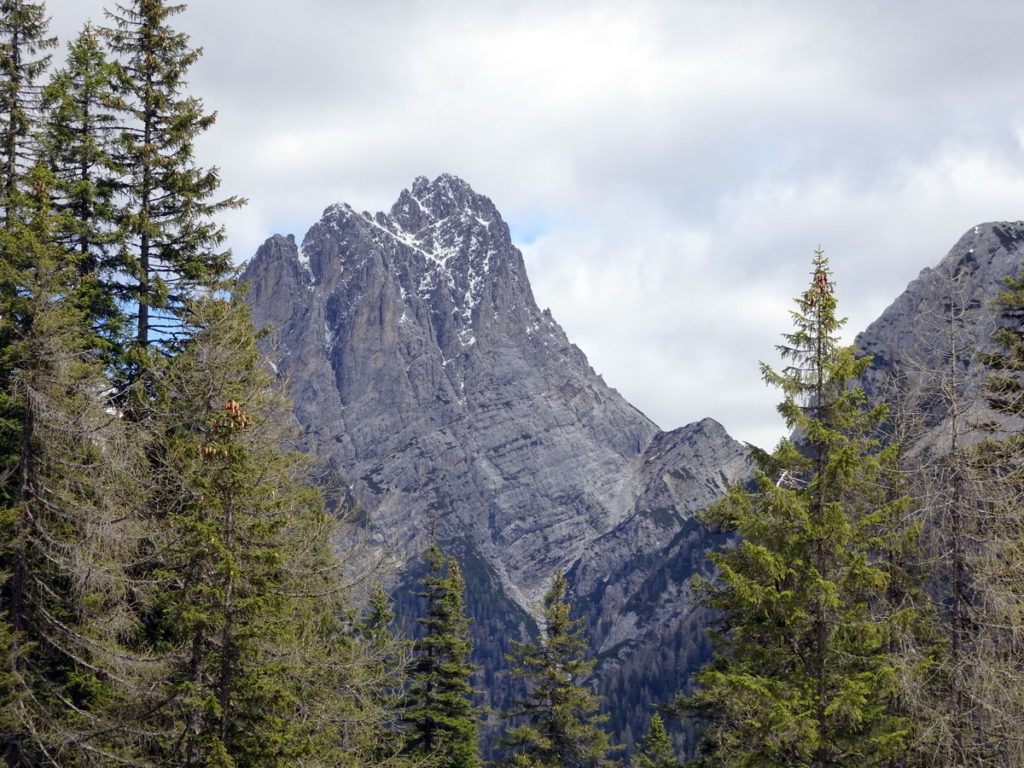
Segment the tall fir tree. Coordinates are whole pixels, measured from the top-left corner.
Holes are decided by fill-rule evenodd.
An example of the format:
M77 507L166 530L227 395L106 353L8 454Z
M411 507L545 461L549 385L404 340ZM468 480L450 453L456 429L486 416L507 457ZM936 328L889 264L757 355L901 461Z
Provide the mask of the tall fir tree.
M4 212L4 221L9 223L15 211L16 191L27 192L23 182L27 173L36 163L37 153L33 134L38 127L40 112L40 88L38 81L49 65L51 58L45 51L57 45L57 40L48 33L49 24L44 3L21 0L0 0L0 199Z
M142 351L151 345L168 349L189 335L186 305L196 289L216 286L230 271L230 255L221 249L225 233L213 216L245 202L236 197L214 199L220 182L218 169L198 167L195 160L195 140L215 122L215 114L205 112L200 99L184 94L187 73L202 51L190 47L188 36L170 27L171 18L185 11L185 5L158 0L133 0L109 13L113 26L104 31L109 46L116 57L117 71L113 107L124 119L114 156L124 175L119 224L126 236L120 259L135 311L134 324L136 347Z
M87 25L69 46L65 65L53 75L43 92L44 119L40 133L40 150L42 159L55 175L54 203L56 212L61 214L55 240L74 253L79 275L78 301L95 336L95 344L110 359L116 358L125 341L126 320L124 308L132 299L119 268L124 235L117 221L118 197L122 189L121 170L113 155L118 121L112 109L115 68L108 60L98 31Z
M32 3L21 0L0 0L0 206L4 215L0 225L8 229L25 231L26 224L18 207L34 199L26 180L27 173L34 163L36 152L33 133L38 126L39 110L39 87L36 83L48 66L51 58L45 51L57 43L48 33L48 21L43 3ZM17 497L17 484L7 481L15 475L19 460L21 416L12 410L17 401L12 396L14 368L0 359L0 401L3 411L0 435L0 479L4 484L0 489L5 504L13 504ZM0 324L0 350L5 350L18 343L18 335L23 332L9 312L20 300L23 289L25 250L15 237L8 237L0 257L5 263L5 273L0 279L0 300L7 315Z
M756 451L756 488L736 487L701 515L711 527L739 535L736 546L712 555L718 580L696 582L704 602L722 617L714 636L718 655L697 675L698 690L681 704L706 720L703 764L721 766L888 766L911 737L911 722L893 712L901 662L892 647L912 622L917 609L911 601L894 611L882 609L893 577L886 565L884 531L895 506L906 502L889 494L886 482L895 453L882 450L873 436L886 413L886 407L867 408L862 390L852 385L868 366L869 358L857 358L852 347L840 347L837 335L844 321L838 318L829 265L822 251L816 251L812 264L812 283L796 301L794 327L778 350L789 365L780 372L762 364L764 380L784 391L779 411L800 441L782 440L772 454Z
M571 608L566 599L568 583L560 569L544 599L542 635L531 643L514 643L510 660L517 664L512 673L526 680L528 692L525 698L505 716L526 721L508 730L500 741L508 750L513 764L519 768L601 768L616 764L609 756L612 749L609 735L600 727L608 716L599 714L599 699L584 686L584 681L593 669L593 661L586 658L587 643L580 621L571 619Z
M468 661L472 646L464 604L464 584L459 565L453 558L445 556L435 543L425 553L428 571L421 582L424 589L417 595L425 600L425 614L417 620L422 626L422 634L413 644L414 657L410 666L409 684L402 707L402 716L406 726L406 755L414 760L428 760L441 768L477 768L481 765L478 741L479 713L471 698L474 693L471 683L474 668Z

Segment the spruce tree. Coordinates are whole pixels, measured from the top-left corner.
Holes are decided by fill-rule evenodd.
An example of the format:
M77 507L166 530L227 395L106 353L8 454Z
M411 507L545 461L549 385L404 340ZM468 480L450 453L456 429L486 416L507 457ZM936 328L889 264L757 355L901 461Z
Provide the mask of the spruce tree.
M780 372L762 364L764 379L784 392L779 410L800 441L782 440L772 454L756 451L756 488L736 487L701 515L711 527L738 535L736 546L712 555L718 579L696 583L705 604L717 611L721 622L714 635L718 655L697 675L698 691L681 703L707 721L703 747L706 764L726 766L887 766L911 737L910 722L892 712L900 665L893 645L912 622L916 609L911 601L895 612L882 609L891 580L884 558L886 547L882 534L896 504L905 503L888 492L886 480L894 453L883 451L872 436L887 413L885 407L868 408L862 391L852 385L870 363L839 343L837 334L844 321L838 318L828 262L821 250L815 252L811 287L796 300L794 327L778 350L790 364Z
M3 478L7 494L0 508L0 688L0 734L7 766L95 765L127 759L133 751L119 730L146 662L126 650L139 625L132 607L134 585L125 567L137 557L140 532L131 511L137 504L140 463L125 425L105 411L100 395L104 386L101 368L90 351L80 312L67 298L66 287L74 282L75 258L54 242L55 225L49 209L48 174L39 167L28 176L34 195L15 201L19 214L0 231L0 281L8 288L0 316L7 344L0 352L11 385L0 398L5 437L18 439L17 462Z
M422 626L422 635L414 641L408 688L403 705L402 717L406 725L406 755L415 760L426 759L443 768L478 768L480 764L478 741L479 713L470 699L474 692L471 683L474 668L468 661L472 646L463 600L464 584L458 563L453 558L445 556L435 543L425 553L428 571L421 583L424 589L418 594L426 603L425 614L417 620Z
M675 751L667 732L660 714L655 713L652 718L647 732L637 745L637 750L630 762L631 768L678 768L679 764Z
M100 35L88 24L70 45L64 66L53 75L43 94L44 120L40 134L40 149L43 160L55 175L54 206L60 215L56 241L75 253L79 284L77 300L85 313L85 319L95 332L95 344L111 359L116 358L125 341L124 333L127 322L123 309L132 299L119 268L123 234L116 220L121 183L121 170L113 156L117 121L112 109L115 67L107 60Z
M24 234L26 224L19 206L35 199L26 179L27 172L33 166L36 152L33 136L39 117L39 89L36 82L48 67L51 57L43 52L57 44L48 34L48 21L43 3L30 3L23 0L0 0L0 205L3 211L2 226L8 229L20 228ZM16 483L8 483L19 462L21 416L10 409L17 400L11 397L14 371L9 362L0 359L0 397L3 401L3 422L0 426L0 487L4 503L12 504L17 497ZM0 257L4 262L4 273L0 278L0 301L5 317L0 317L0 352L18 343L18 335L24 331L11 312L22 299L26 248L13 236L8 236Z
M114 109L124 119L114 156L123 173L124 190L118 220L127 237L121 255L122 271L135 307L135 342L141 350L151 345L169 349L188 335L186 306L197 287L213 287L230 272L230 255L220 248L224 239L223 227L212 219L217 213L244 203L237 197L214 200L220 181L218 170L196 165L194 141L215 122L215 114L205 112L200 100L185 93L187 73L202 51L190 47L188 36L171 28L170 19L185 10L185 5L158 0L133 0L109 13L113 26L104 33L117 62Z
M608 717L598 714L600 700L583 685L593 666L593 661L586 658L586 640L580 621L571 619L571 607L566 601L567 581L560 569L544 599L543 634L531 643L514 643L510 660L517 664L512 673L527 680L528 694L505 716L524 719L525 723L509 729L500 741L509 751L513 764L522 768L597 768L616 764L608 757L612 748L609 736L600 726Z
M288 408L259 354L258 339L242 301L206 296L190 302L188 322L197 332L174 357L160 363L151 385L148 515L151 581L158 586L150 600L146 626L149 646L165 657L169 672L154 689L152 715L140 726L152 762L191 768L244 765L278 766L358 764L370 758L388 713L381 711L379 685L352 635L346 594L340 582L341 567L329 544L334 525L320 492L310 486L307 461L280 448L292 439Z
M33 133L38 126L40 110L40 86L36 83L49 65L52 56L43 52L57 45L56 38L49 36L45 5L41 2L27 2L23 0L0 0L0 198L4 211L4 222L8 224L15 211L15 195L16 191L27 192L23 183L25 176L38 159Z

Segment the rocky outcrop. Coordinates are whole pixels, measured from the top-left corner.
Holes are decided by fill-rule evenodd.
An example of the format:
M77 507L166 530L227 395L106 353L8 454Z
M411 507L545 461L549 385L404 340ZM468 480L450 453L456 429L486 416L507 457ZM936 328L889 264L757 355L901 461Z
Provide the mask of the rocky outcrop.
M874 400L888 400L904 419L918 422L913 427L914 451L926 448L944 451L951 438L951 408L957 411L960 436L972 440L972 425L993 419L979 395L988 372L977 360L978 351L993 350L991 338L999 318L993 306L1004 286L1003 277L1018 275L1024 260L1024 222L996 222L977 225L963 235L944 258L933 268L926 268L884 312L855 339L859 350L872 356L872 365L864 380L865 389Z
M387 213L359 212L346 205L331 205L298 245L291 237L272 236L260 249L244 273L256 322L273 328L267 352L290 389L306 446L345 477L352 496L369 516L372 548L401 572L425 546L431 532L474 563L491 603L507 601L506 610L476 632L518 632L527 622L557 567L570 572L576 602L588 612L596 646L619 664L644 643L651 627L668 625L689 613L685 583L666 586L666 568L685 550L689 559L702 564L703 552L694 549L694 513L722 493L727 483L748 473L744 449L710 419L665 434L598 376L548 311L536 306L521 256L493 203L456 177L444 175L432 181L418 177Z

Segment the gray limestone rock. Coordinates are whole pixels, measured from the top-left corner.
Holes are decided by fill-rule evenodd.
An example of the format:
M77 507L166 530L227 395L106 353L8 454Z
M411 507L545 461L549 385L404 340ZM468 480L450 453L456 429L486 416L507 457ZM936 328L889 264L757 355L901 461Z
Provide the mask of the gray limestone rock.
M371 554L394 565L403 598L431 532L457 552L467 566L469 599L479 617L475 626L489 688L510 690L500 671L509 636L521 636L556 568L568 571L575 605L586 617L599 663L600 690L619 701L627 690L634 700L657 701L674 692L705 656L707 615L693 605L688 576L705 569L707 549L722 544L695 519L695 513L751 472L745 450L711 419L664 433L597 376L548 311L536 307L521 255L493 203L456 177L443 175L432 181L418 177L387 213L358 212L345 204L330 206L297 246L292 237L272 236L243 273L256 322L274 329L266 352L292 393L305 447L340 472L368 519ZM940 391L947 373L967 398L976 398L984 374L973 358L995 327L990 307L1005 275L1016 273L1024 252L1024 223L982 224L966 233L937 267L925 270L856 341L875 361L863 384L873 398L892 398L895 388L911 392L935 444L947 420ZM612 717L619 730L629 723L629 712Z
M991 340L998 318L992 306L1005 286L1002 278L1019 273L1024 256L1024 222L996 222L977 225L963 235L944 258L933 268L926 268L886 310L855 339L858 349L874 359L863 383L870 398L889 401L898 409L912 408L920 422L914 450L925 448L941 450L950 440L949 398L954 397L960 401L961 428L993 418L980 397L987 370L976 361L977 352L994 349Z
M273 327L268 355L289 387L308 448L344 475L355 500L369 516L374 554L402 569L424 549L431 532L486 565L486 582L525 612L510 619L504 630L524 625L523 616L534 612L556 568L570 572L576 600L589 616L596 650L614 648L618 665L654 631L690 614L687 584L665 581L675 560L701 567L704 542L693 514L749 472L744 449L710 419L665 434L605 383L549 313L536 305L521 256L493 203L456 177L443 175L433 181L418 177L387 213L368 214L344 205L330 206L297 246L291 238L271 237L243 273L256 323Z

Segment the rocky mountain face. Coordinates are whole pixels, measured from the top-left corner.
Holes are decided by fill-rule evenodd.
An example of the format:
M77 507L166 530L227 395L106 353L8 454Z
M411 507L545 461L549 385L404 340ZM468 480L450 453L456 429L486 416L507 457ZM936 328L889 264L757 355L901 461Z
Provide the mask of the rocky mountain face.
M642 658L668 634L699 636L684 575L702 567L706 535L693 519L696 512L749 472L744 449L710 419L665 434L598 377L549 312L536 306L522 258L494 204L457 177L444 175L432 181L418 177L386 214L359 212L344 204L329 207L298 244L293 237L273 236L259 250L244 272L256 323L273 327L268 354L289 387L307 448L335 467L368 519L371 552L390 561L407 582L415 576L417 557L433 534L464 562L487 685L500 687L507 639L523 633L557 567L569 573L576 605L586 613L606 681L630 671L630 660ZM669 665L686 664L693 650L681 650ZM678 679L681 669L658 671L658 678Z
M991 336L999 319L992 306L1004 288L1003 277L1018 275L1024 260L1024 222L996 222L977 225L965 233L935 268L925 268L898 298L855 340L859 350L874 357L864 385L871 398L890 401L895 409L912 410L916 422L913 450L943 450L950 442L952 411L956 411L960 428L971 434L971 425L993 419L979 395L988 372L976 359L978 352L992 350Z
M478 684L499 708L515 688L503 671L508 643L532 630L538 602L557 567L568 572L575 606L586 617L598 663L597 686L617 705L611 723L626 740L646 721L650 704L670 697L706 655L706 615L694 608L687 577L705 567L705 554L719 543L696 521L694 513L751 472L743 449L712 419L664 433L597 376L548 311L536 307L521 255L493 203L456 177L444 175L432 181L418 177L387 213L359 212L344 204L330 206L301 240L275 235L262 246L244 273L256 322L273 328L267 353L290 389L306 448L332 466L365 516L370 559L388 561L400 614L416 615L412 586L423 569L418 557L433 535L462 561L482 672ZM995 328L991 307L1005 275L1016 274L1024 254L1024 222L981 224L964 235L937 267L926 269L855 342L875 360L863 384L873 398L911 405L920 423L918 443L942 448L954 408L974 409L985 373L974 359Z

